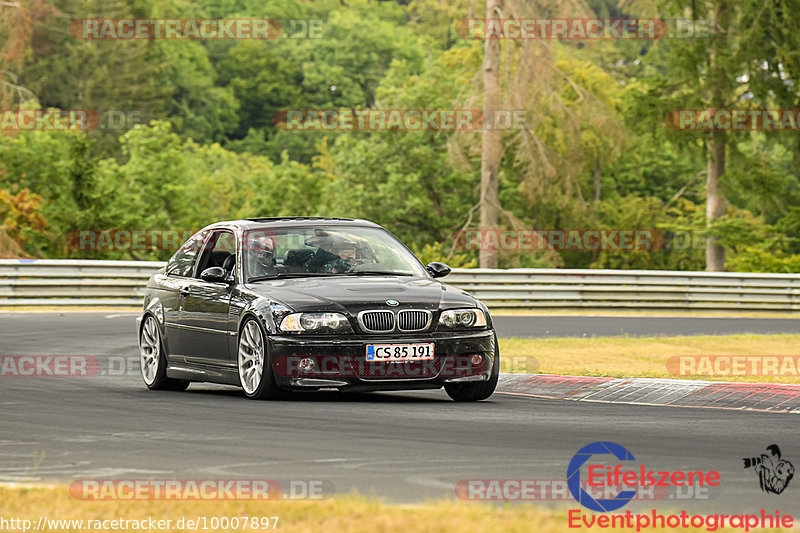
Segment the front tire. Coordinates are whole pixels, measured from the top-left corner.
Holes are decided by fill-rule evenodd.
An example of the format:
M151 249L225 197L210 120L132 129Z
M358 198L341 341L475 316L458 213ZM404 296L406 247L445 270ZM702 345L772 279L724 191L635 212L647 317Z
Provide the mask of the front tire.
M189 385L189 381L167 378L166 369L167 364L159 327L155 318L151 315L145 315L139 334L140 364L143 381L150 390L173 390L178 391L185 390Z
M450 383L444 385L445 391L452 400L459 402L468 402L484 400L490 397L494 392L498 382L500 361L499 350L496 335L494 341L495 348L492 368L489 380L478 382Z
M240 384L245 394L248 398L256 400L277 399L283 397L284 393L276 384L272 368L272 362L268 352L268 348L262 328L254 318L248 318L241 328L239 337L237 362Z

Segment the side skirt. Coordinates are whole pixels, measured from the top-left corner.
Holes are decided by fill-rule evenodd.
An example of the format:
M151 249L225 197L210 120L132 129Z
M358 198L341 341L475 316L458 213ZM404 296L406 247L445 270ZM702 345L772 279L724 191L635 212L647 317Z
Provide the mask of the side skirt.
M167 377L171 378L191 381L196 382L207 382L231 385L240 386L238 370L206 365L193 364L184 362L171 362L166 370Z

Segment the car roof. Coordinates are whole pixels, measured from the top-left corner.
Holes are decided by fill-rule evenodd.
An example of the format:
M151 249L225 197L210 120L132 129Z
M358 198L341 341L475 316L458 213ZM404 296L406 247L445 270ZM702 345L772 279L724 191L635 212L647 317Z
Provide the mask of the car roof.
M380 228L381 226L370 221L362 219L327 217L307 217L297 216L295 217L261 217L217 222L209 225L203 229L226 228L234 228L244 230L251 230L264 228L305 226L310 227L321 225L334 225L372 227Z

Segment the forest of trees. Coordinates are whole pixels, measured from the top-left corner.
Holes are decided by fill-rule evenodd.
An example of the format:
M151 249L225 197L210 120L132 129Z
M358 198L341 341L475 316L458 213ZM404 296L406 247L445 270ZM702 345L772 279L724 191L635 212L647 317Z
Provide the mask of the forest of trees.
M100 117L100 127L88 131L22 130L0 127L0 257L166 259L170 250L81 251L70 243L69 235L80 229L197 229L213 221L258 216L339 216L371 219L395 233L425 261L442 260L454 266L479 266L479 254L453 241L463 231L494 217L500 229L650 229L696 235L695 246L642 250L503 250L495 257L498 267L546 267L800 272L800 131L684 131L669 127L667 115L679 109L800 109L800 9L783 0L702 0L546 2L535 0L488 0L490 12L506 17L648 17L709 21L709 35L649 40L498 40L468 39L458 27L464 19L486 17L487 0L0 0L0 109L90 109ZM527 127L491 131L293 131L279 127L274 118L287 109L479 109L524 110ZM271 18L280 21L318 21L321 36L292 35L268 40L79 40L70 31L71 20L93 18ZM485 196L487 175L496 181L496 201L486 214Z

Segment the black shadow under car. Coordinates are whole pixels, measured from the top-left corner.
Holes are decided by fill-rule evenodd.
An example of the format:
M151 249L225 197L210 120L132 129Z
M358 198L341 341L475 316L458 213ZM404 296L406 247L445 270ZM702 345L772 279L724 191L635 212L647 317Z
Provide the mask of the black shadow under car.
M444 388L455 401L486 400L495 390L499 369L499 350L487 307L464 291L437 281L451 271L443 262L424 266L406 246L384 228L365 220L299 217L249 219L211 224L191 237L148 282L138 326L142 376L149 389L183 390L192 382L209 382L240 386L250 399L280 398L295 390L379 391Z

